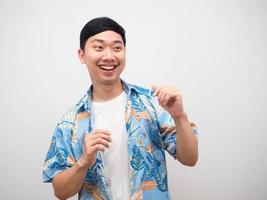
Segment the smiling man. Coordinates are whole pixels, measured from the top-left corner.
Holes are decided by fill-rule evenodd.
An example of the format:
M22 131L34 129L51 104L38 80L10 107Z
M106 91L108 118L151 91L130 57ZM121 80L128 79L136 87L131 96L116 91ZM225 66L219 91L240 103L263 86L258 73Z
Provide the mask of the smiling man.
M82 99L68 112L62 118L56 128L44 163L43 176L44 182L52 182L55 196L60 199L66 199L78 193L80 200L101 199L126 200L147 199L162 200L169 199L165 150L181 163L188 166L194 166L198 160L197 130L194 124L189 121L184 109L181 94L176 88L153 86L149 89L126 83L119 77L125 66L125 52L126 41L124 29L115 21L106 17L92 19L83 28L80 35L80 47L78 53L81 63L86 65L92 82L91 86Z

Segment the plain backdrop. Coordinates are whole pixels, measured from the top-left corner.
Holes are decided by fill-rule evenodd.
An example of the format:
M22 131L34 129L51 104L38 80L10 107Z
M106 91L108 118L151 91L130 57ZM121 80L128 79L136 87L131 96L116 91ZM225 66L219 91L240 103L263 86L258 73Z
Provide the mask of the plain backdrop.
M90 84L90 80L86 67L80 64L77 55L79 44L79 33L85 23L94 17L107 16L119 22L126 29L127 45L127 66L121 77L128 82L148 87L152 84L176 86L183 93L184 105L190 119L197 124L200 132L199 143L199 162L194 168L184 166L167 155L170 194L173 200L267 200L267 160L266 151L267 133L266 129L267 111L266 75L267 59L267 2L258 0L215 0L157 1L148 0L122 1L48 0L44 1L34 0L0 0L0 145L0 199L5 200L24 199L22 200L36 199L40 200L55 199L51 184L42 183L41 174L42 166L54 128L61 117L68 110L83 96Z

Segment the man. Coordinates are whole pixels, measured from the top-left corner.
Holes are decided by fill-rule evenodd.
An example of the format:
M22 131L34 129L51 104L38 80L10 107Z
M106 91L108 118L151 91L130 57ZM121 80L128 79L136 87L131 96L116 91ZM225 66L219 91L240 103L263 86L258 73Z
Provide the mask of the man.
M175 88L152 86L152 89L147 89L126 83L119 78L125 66L125 48L126 42L124 29L112 19L104 17L91 20L83 28L80 35L80 47L78 53L81 63L87 66L92 83L91 87L85 95L70 111L66 113L58 124L52 138L51 144L44 163L43 176L44 182L52 182L55 195L60 199L66 199L78 193L81 200L94 199L133 199L169 199L166 167L165 150L185 165L194 166L198 158L198 148L196 136L197 131L193 123L190 123L184 110L181 93Z

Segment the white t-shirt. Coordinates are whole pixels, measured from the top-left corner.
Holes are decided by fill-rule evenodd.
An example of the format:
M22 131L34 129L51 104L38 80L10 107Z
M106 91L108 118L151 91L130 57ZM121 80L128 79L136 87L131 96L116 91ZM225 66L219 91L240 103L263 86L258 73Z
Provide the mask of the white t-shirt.
M104 129L109 131L112 135L112 142L109 148L103 153L104 161L104 174L107 180L107 183L111 189L112 197L113 200L124 200L129 199L130 193L130 184L128 166L128 156L127 135L125 123L125 116L126 96L124 91L119 96L115 97L115 98L105 102L92 102L92 109L93 125L94 129Z

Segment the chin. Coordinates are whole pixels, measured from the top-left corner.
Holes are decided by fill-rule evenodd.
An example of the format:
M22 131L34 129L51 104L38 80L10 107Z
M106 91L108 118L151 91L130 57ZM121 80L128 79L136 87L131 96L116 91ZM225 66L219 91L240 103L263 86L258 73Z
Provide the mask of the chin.
M110 78L105 78L101 80L101 84L102 83L106 85L113 85L117 83L119 80L120 82L120 78L114 78L108 77Z

